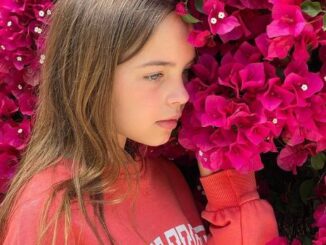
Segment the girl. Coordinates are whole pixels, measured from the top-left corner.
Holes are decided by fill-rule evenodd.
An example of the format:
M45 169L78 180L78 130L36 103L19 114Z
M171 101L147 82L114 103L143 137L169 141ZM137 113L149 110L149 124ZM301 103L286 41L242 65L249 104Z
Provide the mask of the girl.
M189 96L184 85L184 74L194 61L196 50L186 41L191 27L174 13L175 2L171 0L86 0L58 0L55 5L46 43L46 60L43 66L35 122L30 142L0 210L0 242L5 245L64 244L178 244L261 245L278 235L273 209L265 200L258 199L254 173L240 174L231 169L213 173L198 164L201 175L200 179L208 200L206 208L200 215L197 210L191 192L182 174L173 163L165 159L144 157L137 151L130 151L127 140L151 146L157 146L167 142ZM209 231L205 231L201 218L210 222Z

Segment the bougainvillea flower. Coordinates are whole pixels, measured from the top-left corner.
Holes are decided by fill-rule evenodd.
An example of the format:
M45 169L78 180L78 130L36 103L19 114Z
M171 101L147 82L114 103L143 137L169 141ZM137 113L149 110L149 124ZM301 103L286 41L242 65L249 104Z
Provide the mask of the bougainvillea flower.
M302 14L301 8L299 6L287 4L275 4L273 7L272 14L273 22L267 26L267 34L269 38L279 37L284 36L292 36L296 37L300 35L306 23L306 22Z
M26 89L20 94L18 98L20 110L23 115L29 115L29 116L33 115L33 108L35 108L36 102L37 100L35 96L33 91L30 89Z
M266 58L269 60L271 60L275 58L283 59L287 57L290 50L293 46L295 42L293 36L285 36L281 37L277 37L272 39L269 44L268 49L268 54Z
M175 10L178 15L183 16L188 14L187 11L186 7L186 3L184 2L179 2L178 4L177 2L176 8Z
M320 228L316 234L315 239L314 241L313 239L313 245L322 245L326 244L326 228L322 227L323 228Z
M317 121L326 123L326 93L321 93L314 95L311 99L311 107L312 109L314 114L313 118Z
M199 78L207 84L211 84L218 81L218 64L215 58L211 55L207 54L204 54L199 57L197 62L192 67L192 69L196 76L197 77Z
M194 46L195 47L201 47L205 46L208 40L211 35L211 33L210 32L206 30L202 31L198 30L192 30L188 37L188 42Z
M228 105L228 101L223 97L221 96L211 95L207 97L205 101L205 113L201 116L200 120L203 127L210 126L221 127L225 126L226 122L226 116L225 109Z
M0 193L4 193L7 191L8 187L8 182L13 176L17 166L18 166L18 161L17 156L10 152L9 153L9 148L7 151L1 152L0 153L0 171L1 175L0 182Z
M15 102L5 94L0 91L0 115L7 115L7 116L17 111L18 111L19 108Z
M247 42L243 42L240 46L235 53L233 57L235 61L240 63L244 65L248 65L250 63L254 63L260 61L261 55L261 54L257 48L258 47L253 46Z
M29 138L31 129L30 120L24 118L22 122L18 124L13 122L7 122L0 126L0 144L7 145L8 145L17 149L17 150L21 150L24 149L27 143L28 139Z
M292 146L286 145L281 151L277 157L277 163L280 168L286 171L291 171L295 176L297 173L297 167L299 167L303 165L307 159L308 155L309 152L301 145Z
M282 103L283 107L288 105L292 102L295 97L293 93L292 93L288 90L282 87L282 86L281 82L279 78L273 78L268 80L268 88L265 93L259 94L258 94L257 98L258 98L266 110L272 111L279 107Z
M247 89L260 88L265 84L265 74L264 67L263 63L250 63L243 69L239 71L239 73L241 80L241 90Z
M216 34L223 35L229 33L236 27L241 25L235 16L227 16L227 14L224 9L224 3L218 0L207 0L209 1L205 1L203 6L203 10L208 16L208 21L210 29L212 34Z
M313 216L315 221L314 225L318 227L326 227L326 204L320 204L315 210Z
M297 105L300 106L305 106L306 104L305 99L310 97L314 94L318 92L323 88L324 84L319 75L315 73L308 72L304 77L299 75L295 73L290 73L285 79L284 84L284 88L288 89L296 94L297 101Z

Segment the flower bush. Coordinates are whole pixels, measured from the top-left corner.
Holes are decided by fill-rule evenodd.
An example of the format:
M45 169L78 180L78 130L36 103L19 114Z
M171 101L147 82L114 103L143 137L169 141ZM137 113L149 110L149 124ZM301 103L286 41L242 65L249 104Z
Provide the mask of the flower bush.
M192 68L186 86L190 97L178 126L173 133L169 143L149 150L150 155L162 155L174 160L183 171L194 191L199 209L204 208L205 196L198 194L198 171L195 162L199 161L206 167L212 170L234 168L242 172L257 171L257 179L260 195L271 203L275 211L281 236L273 240L268 244L326 244L326 216L325 212L326 182L325 172L326 126L326 25L325 4L317 1L283 0L190 0L178 2L176 12L188 23L192 23L194 27L188 39L198 52L198 59ZM39 68L46 58L42 52L48 18L52 12L53 2L49 0L0 0L0 202L7 189L7 185L19 163L21 151L26 147L33 124L32 118L37 98L37 88L39 84Z
M0 202L8 188L7 183L12 177L19 163L21 151L25 148L28 141L33 123L32 118L37 98L36 88L39 84L39 69L45 58L42 52L45 34L45 28L48 24L48 17L50 16L53 5L52 1L12 0L0 0Z
M191 98L184 110L179 126L170 145L154 149L152 154L162 154L183 163L188 160L174 154L176 146L185 148L184 155L191 156L213 171L223 169L233 168L241 172L256 171L260 196L270 201L274 208L282 237L276 238L270 244L292 244L323 244L325 240L325 223L320 221L325 219L325 195L326 103L325 34L326 24L325 5L315 1L285 0L264 1L246 0L191 0L178 2L176 12L188 23L192 23L194 27L187 40L198 50L198 59L191 72L186 86Z

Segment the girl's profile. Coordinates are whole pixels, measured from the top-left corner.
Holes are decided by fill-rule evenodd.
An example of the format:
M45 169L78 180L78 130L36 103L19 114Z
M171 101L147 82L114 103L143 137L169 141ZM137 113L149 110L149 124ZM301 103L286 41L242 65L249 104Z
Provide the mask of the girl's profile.
M141 153L137 145L158 146L167 143L189 97L185 84L187 73L196 58L196 50L186 41L192 26L184 22L175 12L176 1L170 0L57 0L52 14L46 42L45 57L39 90L39 97L31 139L0 209L0 243L6 245L23 244L27 245L42 244L175 244L262 245L279 234L272 207L258 196L254 173L241 174L230 169L219 172L211 172L198 163L202 183L208 202L203 213L198 211L186 180L180 171L171 161L161 158L150 158ZM205 230L202 218L210 223L209 230ZM134 142L133 147L128 147L128 142Z

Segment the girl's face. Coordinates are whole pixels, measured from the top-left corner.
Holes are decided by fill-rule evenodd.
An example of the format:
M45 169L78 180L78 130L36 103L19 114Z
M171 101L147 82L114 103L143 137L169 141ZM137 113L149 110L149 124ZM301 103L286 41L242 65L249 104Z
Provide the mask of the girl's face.
M119 65L116 70L114 78L114 85L115 121L118 131L119 144L123 148L125 144L126 138L146 145L157 146L165 143L169 140L172 129L162 127L157 122L161 120L166 120L175 117L180 117L185 103L189 100L189 95L185 88L185 69L189 68L196 54L194 48L186 41L191 27L182 21L182 19L173 11L159 25L141 51L128 61Z

